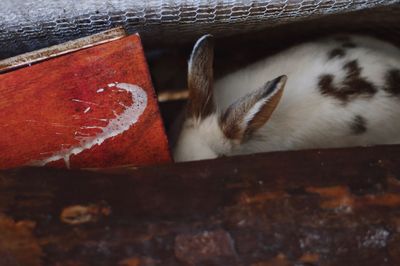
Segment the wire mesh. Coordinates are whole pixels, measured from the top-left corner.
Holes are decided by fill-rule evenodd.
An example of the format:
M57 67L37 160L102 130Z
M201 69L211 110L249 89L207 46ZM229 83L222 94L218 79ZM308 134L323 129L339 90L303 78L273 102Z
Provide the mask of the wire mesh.
M0 58L2 58L64 42L76 38L85 36L117 26L124 26L128 32L140 32L145 42L153 43L190 40L202 33L207 32L220 36L231 35L236 33L256 31L270 26L335 14L386 6L398 6L400 0L321 0L317 1L305 0L255 0L251 1L237 0L185 0L171 0L167 1L157 0L144 1L126 0L86 0L82 1L68 0L2 0L0 4Z

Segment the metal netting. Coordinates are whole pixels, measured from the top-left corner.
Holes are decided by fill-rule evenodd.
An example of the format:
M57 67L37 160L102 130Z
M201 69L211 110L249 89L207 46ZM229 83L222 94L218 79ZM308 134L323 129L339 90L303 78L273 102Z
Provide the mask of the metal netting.
M221 36L242 32L247 32L262 29L269 26L335 14L387 6L397 7L400 0L321 0L317 1L305 0L260 0L256 1L224 0L212 0L208 1L198 0L173 0L169 1L153 0L147 1L125 0L9 0L1 0L0 5L0 58L3 58L85 36L117 26L124 26L128 32L139 31L145 42L154 43L173 41L186 41L201 33L208 32Z

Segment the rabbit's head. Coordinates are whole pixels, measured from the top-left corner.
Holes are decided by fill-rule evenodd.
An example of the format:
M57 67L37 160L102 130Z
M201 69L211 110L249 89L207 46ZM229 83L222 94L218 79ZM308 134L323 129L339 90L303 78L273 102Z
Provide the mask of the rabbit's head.
M174 157L175 161L187 161L214 158L222 156L228 156L234 153L238 153L243 145L253 137L257 130L263 126L268 120L278 104L281 97L286 80L286 76L281 76L271 81L266 82L262 87L244 96L232 104L225 110L220 110L214 101L213 92L213 39L211 35L205 35L198 40L193 49L188 65L188 78L189 98L183 126L174 149Z

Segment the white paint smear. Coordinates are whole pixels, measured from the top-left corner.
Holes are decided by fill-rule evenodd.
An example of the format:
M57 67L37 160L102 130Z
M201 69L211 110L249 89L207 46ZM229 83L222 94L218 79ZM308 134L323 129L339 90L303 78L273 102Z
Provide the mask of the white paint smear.
M100 93L106 91L103 89L105 88L101 88L99 89L95 92Z
M136 123L147 107L147 94L142 88L136 85L125 83L118 83L114 85L118 88L131 93L133 103L129 106L119 115L112 119L110 119L108 124L104 127L99 127L102 132L94 136L83 137L79 137L80 144L72 147L68 149L64 149L43 160L32 162L32 165L43 166L49 163L63 159L67 167L70 168L70 156L78 154L85 150L90 149L96 145L101 145L106 140L121 134L129 129L133 125ZM89 126L85 127L89 129Z
M97 104L92 102L80 100L78 99L72 99L71 101L84 103L94 105L99 105Z
M84 113L86 113L90 111L91 107L87 107L84 111Z

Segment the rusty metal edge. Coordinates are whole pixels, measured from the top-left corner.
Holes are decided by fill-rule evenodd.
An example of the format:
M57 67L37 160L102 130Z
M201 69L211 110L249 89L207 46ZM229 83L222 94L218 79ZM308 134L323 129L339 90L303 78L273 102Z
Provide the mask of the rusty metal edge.
M118 27L110 30L105 31L89 36L81 38L46 48L23 54L13 57L6 59L0 61L0 74L12 70L26 66L46 60L52 58L62 55L68 54L78 50L91 47L109 42L120 39L128 35L122 27Z

